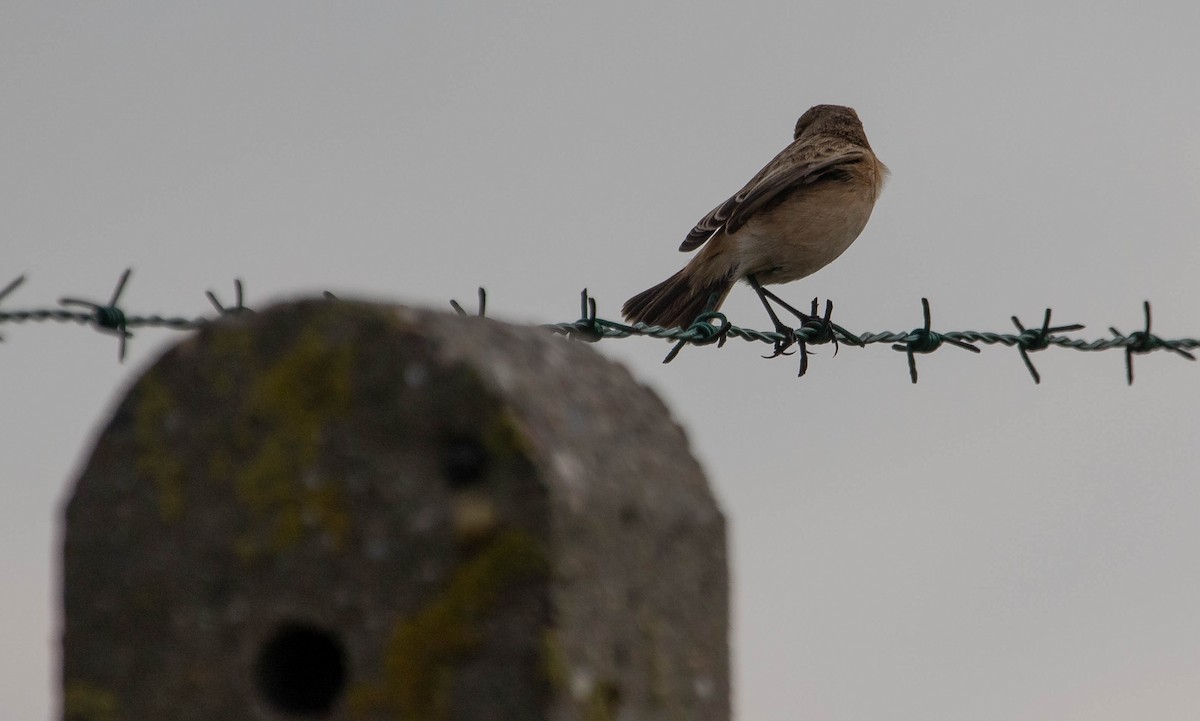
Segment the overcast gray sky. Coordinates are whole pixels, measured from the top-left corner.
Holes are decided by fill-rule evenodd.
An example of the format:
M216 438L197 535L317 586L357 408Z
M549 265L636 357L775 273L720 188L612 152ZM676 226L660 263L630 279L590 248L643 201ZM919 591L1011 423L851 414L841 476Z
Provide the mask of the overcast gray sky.
M695 221L737 189L788 141L797 116L816 102L853 105L892 177L862 238L830 268L778 291L794 301L833 297L838 321L855 331L906 330L919 324L921 295L932 299L935 328L1009 331L1012 313L1033 325L1050 305L1057 321L1087 323L1086 338L1138 329L1143 299L1154 301L1156 331L1169 338L1200 335L1200 124L1200 4L1192 2L821 3L547 2L9 2L0 5L0 285L22 272L31 279L4 307L48 306L63 294L105 298L123 267L136 267L125 297L130 312L206 313L205 288L231 299L233 277L246 279L250 305L322 290L441 308L486 286L493 316L520 322L573 321L585 285L613 319L624 299L674 272L687 258L674 250ZM739 719L922 720L1196 719L1200 714L1200 492L1197 408L1200 367L1165 352L1137 359L1137 384L1125 387L1122 354L1049 350L1034 357L1044 381L1035 387L1014 350L987 346L978 356L950 348L920 359L921 384L910 385L903 355L882 347L818 351L808 376L797 380L795 359L761 360L765 345L691 349L664 367L665 342L636 338L597 345L662 394L686 429L730 519L734 589L735 705ZM60 509L95 432L125 388L178 334L139 332L121 366L112 339L72 326L4 326L1 349L0 692L7 719L47 718L56 709ZM752 292L740 286L725 307L735 324L767 327Z

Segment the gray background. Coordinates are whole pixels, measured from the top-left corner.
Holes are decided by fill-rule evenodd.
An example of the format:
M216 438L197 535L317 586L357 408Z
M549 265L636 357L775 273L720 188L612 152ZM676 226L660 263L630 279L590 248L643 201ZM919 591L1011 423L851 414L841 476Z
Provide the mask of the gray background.
M251 305L322 290L437 307L487 286L494 316L521 322L573 321L584 285L599 297L602 316L615 317L623 299L669 275L686 259L674 249L689 228L787 143L796 117L815 102L854 105L893 176L862 238L831 268L779 291L794 301L834 297L839 322L855 330L908 330L919 323L921 295L933 300L936 328L1008 331L1012 313L1033 325L1048 304L1059 321L1087 323L1086 338L1139 327L1141 300L1154 300L1158 331L1167 338L1200 335L1195 277L1200 219L1200 4L1082 3L436 3L408 1L319 5L303 3L7 2L0 6L0 284L25 271L32 279L5 307L47 306L64 293L104 298L126 264L137 268L125 298L130 312L206 313L205 288L231 299L233 276L247 280ZM1164 352L1137 360L1137 385L1125 387L1122 354L1050 350L1035 357L1045 382L1035 387L1014 350L991 347L978 357L952 348L920 360L921 384L910 386L903 355L882 347L818 351L809 376L797 381L795 359L760 360L764 345L690 349L664 367L665 342L637 338L598 346L664 395L689 433L732 522L736 704L740 719L1193 719L1200 715L1200 483L1196 482L1199 367ZM147 330L133 339L129 363L117 365L113 339L71 326L4 326L1 350L0 689L5 719L45 718L56 709L57 563L60 507L94 433L126 385L178 335ZM740 286L725 308L736 323L766 327L752 292Z

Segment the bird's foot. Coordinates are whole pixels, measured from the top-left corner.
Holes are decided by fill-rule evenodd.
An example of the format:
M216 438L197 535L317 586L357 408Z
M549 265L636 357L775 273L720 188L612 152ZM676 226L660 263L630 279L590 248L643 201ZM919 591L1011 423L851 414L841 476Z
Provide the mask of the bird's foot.
M808 363L810 352L807 346L811 343L823 343L832 340L835 348L835 356L837 351L837 339L833 331L830 321L832 310L832 302L827 300L824 316L819 315L819 301L814 296L811 306L811 314L804 314L789 306L789 310L801 320L800 331L808 331L804 336L805 340L798 340L799 345L800 359L798 377L805 375L808 369Z
M762 356L765 358L773 358L783 355L792 355L796 351L787 351L791 346L795 345L798 341L796 330L780 322L775 322L775 333L782 337L775 341L772 355Z
M810 313L803 313L767 291L772 299L801 321L801 325L794 329L787 329L788 342L782 348L798 345L800 359L799 376L803 376L808 368L809 344L833 343L835 356L839 348L837 335L841 333L848 338L854 338L842 328L831 321L832 301L827 300L822 315L818 298L813 298ZM777 342L774 357L783 353L780 349L781 344ZM782 323L776 323L776 329L778 333Z

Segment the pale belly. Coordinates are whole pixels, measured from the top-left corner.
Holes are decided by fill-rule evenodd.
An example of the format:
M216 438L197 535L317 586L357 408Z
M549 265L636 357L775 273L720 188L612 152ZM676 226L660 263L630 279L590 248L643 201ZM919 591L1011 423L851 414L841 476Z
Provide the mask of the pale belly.
M832 186L829 192L812 194L801 202L787 202L752 219L732 237L741 276L754 275L759 282L765 284L785 283L805 277L824 267L843 253L860 234L866 225L874 205L874 195L854 193L841 186Z

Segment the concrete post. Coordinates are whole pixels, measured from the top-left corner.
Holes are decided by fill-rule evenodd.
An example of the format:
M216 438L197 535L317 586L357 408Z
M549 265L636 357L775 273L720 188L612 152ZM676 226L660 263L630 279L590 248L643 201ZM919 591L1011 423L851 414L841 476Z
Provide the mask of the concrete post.
M488 320L343 301L306 301L219 322L170 350L130 390L101 434L67 506L64 561L63 718L73 721L348 719L418 721L643 719L721 721L729 719L728 598L724 520L682 433L654 394L584 344Z

